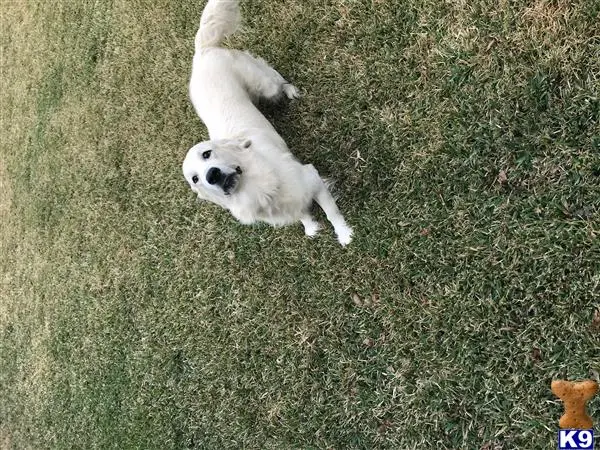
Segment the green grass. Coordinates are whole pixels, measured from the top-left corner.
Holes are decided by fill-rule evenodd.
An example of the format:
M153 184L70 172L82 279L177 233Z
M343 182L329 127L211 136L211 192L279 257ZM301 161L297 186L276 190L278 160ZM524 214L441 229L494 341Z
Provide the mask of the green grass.
M2 13L1 165L0 448L266 448L515 449L554 448L561 405L548 389L553 378L599 378L600 332L592 317L600 307L600 4L597 0L514 2L465 1L321 0L251 1L243 4L244 30L229 43L264 57L302 90L303 99L269 115L297 156L336 181L339 206L357 233L350 247L342 250L329 227L314 241L304 238L301 228L243 227L217 206L196 203L179 170L187 148L207 135L187 100L187 81L202 2L130 1L62 2L8 2ZM588 407L600 424L599 396Z

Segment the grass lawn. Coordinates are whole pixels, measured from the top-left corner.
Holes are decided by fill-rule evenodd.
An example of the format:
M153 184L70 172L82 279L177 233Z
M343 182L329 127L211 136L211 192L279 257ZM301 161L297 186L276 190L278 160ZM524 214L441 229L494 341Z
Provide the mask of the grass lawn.
M356 233L352 245L342 250L329 226L314 240L305 239L300 225L281 229L242 226L220 207L196 203L179 170L187 148L207 136L187 97L187 83L202 1L13 1L4 3L1 14L0 263L0 448L283 449L461 449L490 450L554 448L562 404L549 392L552 378L598 378L600 366L600 0L471 1L457 0L256 0L243 2L244 30L228 42L265 58L302 90L303 99L269 114L295 154L335 181L338 204ZM600 426L600 395L588 407Z

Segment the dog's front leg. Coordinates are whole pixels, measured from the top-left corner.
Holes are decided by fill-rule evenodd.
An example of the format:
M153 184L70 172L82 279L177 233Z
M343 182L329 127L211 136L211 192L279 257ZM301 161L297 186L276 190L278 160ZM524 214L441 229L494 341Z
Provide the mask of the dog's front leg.
M321 228L320 224L316 221L314 219L308 212L301 220L306 236L311 237L311 238L315 236Z
M338 208L337 205L326 184L320 176L318 172L311 164L305 166L310 176L311 182L313 186L315 194L315 200L320 206L326 214L327 218L333 226L339 242L343 247L351 242L353 232L352 228L347 225L344 218Z

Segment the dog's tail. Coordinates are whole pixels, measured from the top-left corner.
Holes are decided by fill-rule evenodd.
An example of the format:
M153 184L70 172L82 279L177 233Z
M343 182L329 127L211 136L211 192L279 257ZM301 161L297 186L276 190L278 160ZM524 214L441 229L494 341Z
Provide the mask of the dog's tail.
M218 47L227 36L233 34L238 28L241 20L238 0L208 0L201 17L199 30L196 35L195 42L196 49L211 47Z

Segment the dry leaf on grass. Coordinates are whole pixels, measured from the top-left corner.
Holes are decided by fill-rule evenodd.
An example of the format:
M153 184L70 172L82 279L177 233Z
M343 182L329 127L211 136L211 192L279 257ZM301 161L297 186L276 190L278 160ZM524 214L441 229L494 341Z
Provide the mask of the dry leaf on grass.
M499 175L498 173L497 179L498 183L502 185L506 184L507 180L507 175L505 171L506 170L500 170Z
M593 331L600 332L600 307L599 307L594 311L592 319L591 327Z

